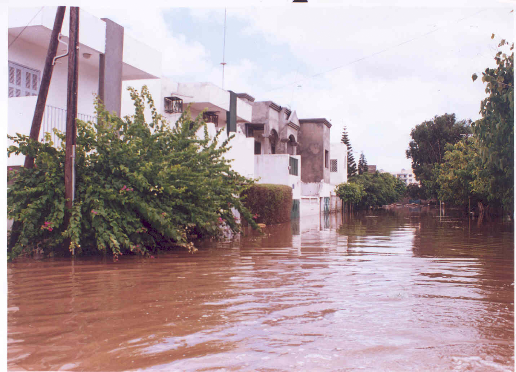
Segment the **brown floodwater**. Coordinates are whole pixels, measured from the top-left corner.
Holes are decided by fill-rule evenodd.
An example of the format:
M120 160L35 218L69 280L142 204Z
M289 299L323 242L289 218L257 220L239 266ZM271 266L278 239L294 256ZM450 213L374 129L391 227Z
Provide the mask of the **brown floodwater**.
M253 232L232 241L203 244L194 254L181 251L158 255L154 258L121 257L117 263L103 258L27 260L8 263L8 369L16 370L126 371L131 370L200 371L512 371L514 363L514 239L512 222L487 222L479 227L474 221L438 216L433 211L401 210L348 216L335 215L304 218L287 224L267 227L263 236Z

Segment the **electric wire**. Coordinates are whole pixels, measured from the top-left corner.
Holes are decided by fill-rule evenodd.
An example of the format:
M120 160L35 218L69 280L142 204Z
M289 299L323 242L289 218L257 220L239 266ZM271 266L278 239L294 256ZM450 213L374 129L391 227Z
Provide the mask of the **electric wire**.
M43 9L45 7L43 6L34 16L22 30L16 37L8 46L8 50L14 43L21 35L30 24Z
M404 41L400 43L384 49L363 57L359 58L347 63L331 69L318 73L314 74L302 79L265 91L264 93L266 93L281 89L291 85L323 75L356 63L375 56L390 50L394 49L403 45L427 36L449 26L449 24L444 26L436 28L430 31L423 34ZM487 7L471 15L469 15L458 20L454 22L456 24L464 20L472 17L487 10Z

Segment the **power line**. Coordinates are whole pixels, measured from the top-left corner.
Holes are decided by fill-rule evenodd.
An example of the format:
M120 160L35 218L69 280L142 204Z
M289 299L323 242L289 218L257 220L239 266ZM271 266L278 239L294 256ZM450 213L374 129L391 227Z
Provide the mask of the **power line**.
M29 25L42 10L45 7L43 6L34 16L22 30L16 37L8 46L8 50L20 36L25 30Z
M348 66L393 49L416 40L427 36L435 32L444 28L448 27L450 25L446 25L432 30L426 33L404 41L398 44L394 45L390 47L376 52L361 58L359 58L343 65L318 73L282 86L265 91L264 93L266 93L284 88L284 87L301 82L305 80L311 79L315 77L320 76L325 74ZM488 9L483 9L473 14L465 17L464 17L456 21L455 23L458 23L464 20L472 17Z

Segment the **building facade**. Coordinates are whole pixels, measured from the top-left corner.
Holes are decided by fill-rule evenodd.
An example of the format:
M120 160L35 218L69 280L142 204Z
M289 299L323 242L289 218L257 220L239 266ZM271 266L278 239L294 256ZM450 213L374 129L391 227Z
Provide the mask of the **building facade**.
M139 42L124 32L124 28L108 19L99 19L81 9L79 23L79 47L78 118L84 120L95 120L95 98L99 95L108 110L121 114L121 93L123 82L141 79L158 79L161 75L161 53ZM8 132L11 136L17 133L28 135L30 131L41 80L56 13L57 7L42 8L10 8L8 20ZM48 93L40 137L55 128L65 131L67 94L68 57L56 59ZM61 32L63 42L58 46L57 56L65 54L67 50L69 27L69 12L67 7ZM13 166L24 164L24 155L12 155L8 160L8 165ZM58 142L56 137L53 142Z
M416 179L414 174L412 170L409 170L401 169L401 171L392 173L391 174L397 178L405 183L405 185L414 184L420 185L419 184L419 183Z

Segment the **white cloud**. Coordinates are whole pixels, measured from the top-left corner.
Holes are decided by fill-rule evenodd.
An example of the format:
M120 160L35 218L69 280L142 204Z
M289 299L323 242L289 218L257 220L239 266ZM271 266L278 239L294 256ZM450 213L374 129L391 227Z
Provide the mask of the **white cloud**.
M192 75L210 68L210 56L205 47L195 40L187 40L185 36L181 34L173 34L170 30L165 21L162 9L150 7L128 7L121 9L91 8L84 8L89 12L99 17L106 17L122 25L131 36L161 52L163 73L165 76L178 75Z
M264 38L269 44L285 46L286 59L274 52L268 67L244 57L231 62L225 69L224 87L238 92L247 92L258 100L272 100L283 106L290 106L297 111L299 117L324 117L333 121L332 140L339 141L343 125L347 126L354 151L364 151L369 163L389 171L410 167L410 161L404 157L412 127L437 115L455 112L458 119L477 118L480 101L485 95L481 82L471 82L471 75L492 66L497 42L490 39L491 33L510 38L513 33L513 14L507 4L498 4L496 9L483 9L487 2L477 1L461 4L460 8L449 7L457 2L439 2L428 8L408 7L409 3L400 1L401 8L389 7L280 7L228 8L227 16L243 21L247 26L238 33ZM127 7L103 14L126 27L131 35L163 52L164 74L222 85L222 67L211 60L209 52L205 46L178 33L172 33L159 9ZM195 8L190 13L196 22L211 20L223 23L222 9ZM334 69L315 77L311 76Z

